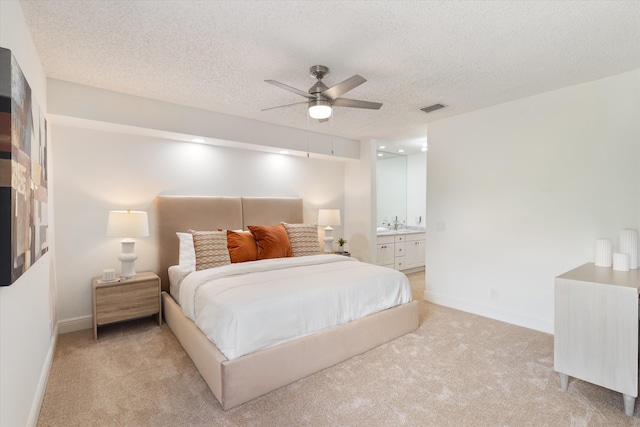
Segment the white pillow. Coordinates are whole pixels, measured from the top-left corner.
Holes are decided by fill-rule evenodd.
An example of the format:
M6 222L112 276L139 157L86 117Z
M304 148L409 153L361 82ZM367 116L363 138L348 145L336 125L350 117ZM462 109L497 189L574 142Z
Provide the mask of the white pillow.
M179 239L179 266L185 270L194 271L196 270L196 259L192 233L177 232L176 234Z

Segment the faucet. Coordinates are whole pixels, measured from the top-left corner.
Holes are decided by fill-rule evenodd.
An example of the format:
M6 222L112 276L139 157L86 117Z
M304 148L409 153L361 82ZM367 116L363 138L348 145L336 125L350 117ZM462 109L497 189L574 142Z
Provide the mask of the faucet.
M393 229L397 231L403 224L404 226L404 221L399 221L397 216L395 216L393 220L391 222L387 220L386 219L382 221L382 225L385 226L389 227L393 227Z
M404 224L404 221L398 221L398 217L396 215L393 223L394 229L394 230L398 230L399 227Z

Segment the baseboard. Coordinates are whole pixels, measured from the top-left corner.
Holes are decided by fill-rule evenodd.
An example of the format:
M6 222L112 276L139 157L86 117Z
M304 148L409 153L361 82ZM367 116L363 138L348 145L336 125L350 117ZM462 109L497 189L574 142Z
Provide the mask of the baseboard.
M91 329L93 328L93 315L84 316L61 320L58 322L57 326L59 326L59 333L63 334L80 330Z
M39 418L39 414L44 398L55 351L57 345L58 333L59 331L57 323L54 329L49 350L43 367L31 408L27 424L27 426L35 427Z
M493 319L547 333L554 334L554 326L552 322L494 307L485 306L474 302L453 297L436 294L425 290L424 295L425 300L437 304Z

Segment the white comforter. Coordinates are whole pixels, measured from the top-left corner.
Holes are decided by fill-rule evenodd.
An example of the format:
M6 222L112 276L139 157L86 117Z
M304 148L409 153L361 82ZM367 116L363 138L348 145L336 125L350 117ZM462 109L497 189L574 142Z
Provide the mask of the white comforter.
M402 273L388 268L360 262L352 258L338 255L315 255L306 257L283 258L241 263L211 269L192 272L182 281L179 298L184 314L191 319L228 359L232 359L285 342L404 303L411 301L411 290L407 277Z

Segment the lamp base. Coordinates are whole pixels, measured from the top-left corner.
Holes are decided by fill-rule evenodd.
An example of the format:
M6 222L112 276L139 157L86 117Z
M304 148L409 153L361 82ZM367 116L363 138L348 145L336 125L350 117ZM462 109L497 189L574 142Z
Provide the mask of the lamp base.
M332 248L333 239L332 235L333 229L330 225L326 227L325 226L324 232L325 230L325 235L323 239L324 241L324 249L325 253L330 253L333 251Z
M123 279L128 279L132 278L136 276L135 267L135 261L137 257L134 252L134 248L135 240L126 239L121 241L122 249L122 254L118 258L121 262L121 272L120 277Z
M330 253L334 250L332 250L333 237L326 237L322 240L324 240L324 252L326 253Z

